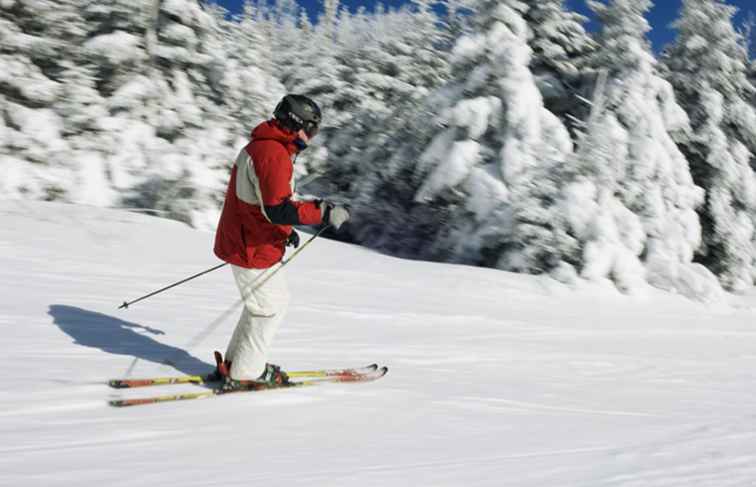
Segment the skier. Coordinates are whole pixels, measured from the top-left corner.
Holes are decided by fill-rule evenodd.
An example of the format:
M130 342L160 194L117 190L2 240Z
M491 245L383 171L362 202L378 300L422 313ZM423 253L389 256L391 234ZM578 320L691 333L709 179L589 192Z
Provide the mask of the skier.
M321 119L321 112L314 100L302 95L288 94L277 104L272 118L253 129L250 142L240 151L233 166L222 212L216 233L214 251L219 258L230 264L244 304L243 310L226 351L225 360L219 360L216 374L223 377L227 388L238 387L241 380L251 380L274 384L288 383L288 377L281 368L266 361L273 339L287 310L290 298L283 273L277 272L261 286L254 285L280 266L287 246L299 247L299 236L291 225L310 225L327 224L337 229L350 218L346 208L324 201L298 201L294 199L293 161L317 133Z

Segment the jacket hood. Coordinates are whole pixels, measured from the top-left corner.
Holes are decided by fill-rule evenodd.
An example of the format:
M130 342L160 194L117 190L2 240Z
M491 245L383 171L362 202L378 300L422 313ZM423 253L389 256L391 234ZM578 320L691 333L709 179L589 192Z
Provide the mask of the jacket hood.
M274 140L283 144L286 148L290 155L296 154L299 150L295 142L297 138L297 134L283 128L274 120L269 120L260 124L251 131L251 138L253 141L266 140Z

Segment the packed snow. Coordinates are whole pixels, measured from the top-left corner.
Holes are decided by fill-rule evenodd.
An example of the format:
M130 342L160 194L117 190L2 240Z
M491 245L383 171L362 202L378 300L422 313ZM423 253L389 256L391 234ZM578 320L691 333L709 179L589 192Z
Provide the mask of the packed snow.
M202 400L119 409L108 407L107 400L200 389L190 385L119 391L105 385L110 378L209 372L212 349L223 350L236 322L236 313L218 322L238 301L230 270L221 269L121 311L116 308L123 302L217 264L211 252L213 235L175 222L123 211L54 203L1 200L0 205L0 324L3 340L0 416L0 486L293 486L612 486L751 486L756 479L756 397L752 392L756 371L756 296L727 297L717 308L657 290L640 296L621 295L611 284L579 283L573 288L550 279L488 269L398 259L342 243L319 238L286 267L294 300L270 359L292 370L361 365L376 361L389 367L388 375L374 383L329 385L309 389L244 393Z

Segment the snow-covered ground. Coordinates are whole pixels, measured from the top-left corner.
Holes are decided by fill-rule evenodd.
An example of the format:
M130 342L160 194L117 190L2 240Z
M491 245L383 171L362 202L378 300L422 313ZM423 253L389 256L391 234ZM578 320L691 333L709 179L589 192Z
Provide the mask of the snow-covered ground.
M0 484L4 486L394 486L751 486L756 484L756 298L746 297L715 309L671 295L623 296L599 285L574 291L547 279L476 268L399 260L340 243L319 239L287 268L294 301L270 359L291 369L360 365L375 361L390 367L389 375L377 382L233 395L206 400L117 409L107 406L107 399L198 389L191 385L124 391L110 390L104 382L114 377L165 375L210 370L212 349L224 349L236 320L236 312L205 337L201 333L238 301L229 269L219 270L123 311L118 304L216 264L211 252L212 234L194 231L179 223L125 212L59 204L0 201ZM160 364L166 359L176 362L176 368Z

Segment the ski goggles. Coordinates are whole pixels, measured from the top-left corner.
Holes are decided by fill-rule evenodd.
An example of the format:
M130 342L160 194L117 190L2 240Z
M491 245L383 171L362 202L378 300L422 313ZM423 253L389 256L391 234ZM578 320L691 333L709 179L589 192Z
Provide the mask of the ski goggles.
M309 138L313 138L319 131L319 124L313 121L305 121L302 127L308 137Z

